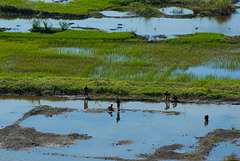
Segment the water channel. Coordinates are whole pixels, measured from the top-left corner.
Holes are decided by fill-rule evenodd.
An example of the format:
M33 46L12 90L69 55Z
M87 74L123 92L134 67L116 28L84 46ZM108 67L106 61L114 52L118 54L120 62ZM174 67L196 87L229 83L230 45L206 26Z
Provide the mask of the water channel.
M56 27L60 28L59 21L63 21L73 24L69 27L73 29L79 29L76 27L84 27L97 28L104 31L109 32L125 32L123 31L131 32L135 32L136 34L149 37L149 39L154 39L154 36L160 35L164 35L168 38L172 38L178 35L190 34L198 32L203 32L222 33L231 36L240 35L240 14L239 8L235 13L229 16L213 16L189 18L158 18L154 17L150 18L138 17L129 17L130 12L104 11L101 13L109 17L101 18L90 18L82 20L68 20L46 19L52 27ZM12 28L6 32L29 32L29 29L32 28L32 19L16 18L0 18L0 28ZM165 8L164 11L168 14L172 14L175 8ZM185 9L181 11L184 13L191 13L191 11ZM239 6L239 3L235 4ZM177 7L175 10L179 10ZM118 25L121 24L121 27Z
M25 98L1 97L0 102L0 125L1 129L12 124L35 106L44 105L55 107L65 107L77 109L77 111L50 117L46 117L42 115L31 116L19 124L24 127L33 127L38 131L51 133L64 134L75 132L82 134L87 134L93 138L89 140L81 140L73 145L67 145L63 147L58 147L31 149L27 151L9 151L2 149L0 150L1 160L13 160L18 161L22 160L29 161L33 159L37 161L40 160L52 161L59 160L69 161L76 160L92 160L87 158L71 157L72 156L79 156L102 157L106 156L115 157L119 157L129 159L137 159L135 155L140 154L151 153L156 149L162 146L176 143L185 145L187 147L177 151L180 152L190 152L194 150L188 147L197 143L196 137L201 137L214 130L219 128L226 129L240 129L240 108L236 105L196 104L170 104L168 108L165 103L161 102L152 103L142 102L121 102L121 109L128 109L129 111L112 112L112 115L107 112L101 113L84 113L84 109L101 108L106 108L112 103L116 106L116 102L96 101L72 100L30 97ZM234 153L240 155L240 140L235 143L226 142L220 143L207 157L209 161L211 157L221 159ZM163 113L150 113L143 110L166 111L171 111L180 112L180 115L167 115ZM130 140L134 143L127 145L115 145L118 140ZM204 124L203 118L206 113L210 116L208 124ZM57 153L71 155L65 156L43 155L47 153Z

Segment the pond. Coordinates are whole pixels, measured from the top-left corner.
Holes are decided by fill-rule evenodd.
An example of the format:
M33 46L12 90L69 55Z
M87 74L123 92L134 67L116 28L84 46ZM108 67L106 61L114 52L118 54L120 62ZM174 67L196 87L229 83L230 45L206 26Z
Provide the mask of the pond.
M193 11L188 9L177 7L168 7L160 9L159 10L159 11L165 13L163 14L172 15L180 15L191 14L195 13Z
M111 157L118 157L128 159L137 159L135 155L139 154L152 153L155 149L165 145L178 144L182 144L188 147L196 144L197 140L195 137L201 137L214 130L219 128L226 129L240 129L240 108L236 105L195 104L176 104L170 103L169 106L162 102L151 103L143 102L121 102L121 111L110 114L108 112L98 113L85 113L84 110L89 109L106 108L112 103L116 109L115 102L76 100L55 99L32 97L23 98L1 97L0 104L0 124L1 128L11 125L24 115L23 114L33 109L33 106L46 105L54 107L65 107L77 109L77 111L49 117L45 117L42 115L31 116L19 124L24 127L33 127L38 131L50 133L65 134L76 132L80 134L87 134L93 138L89 140L81 140L73 145L67 145L63 147L41 148L28 150L23 152L15 151L0 150L1 159L6 160L30 160L57 160L92 160L79 156L100 157L108 156ZM224 142L214 149L207 158L216 157L220 159L233 153L240 155L240 147L236 145L240 144L240 139L235 143ZM171 111L180 112L180 115L167 115L164 113L154 112L156 113L146 112L150 110L159 111ZM127 145L115 145L118 140L130 140L134 143ZM207 114L210 116L208 124L205 124L203 117ZM47 153L56 153L65 154L69 156L45 155ZM192 148L184 148L178 152L191 152Z
M154 17L150 18L138 17L132 17L118 18L118 16L124 16L129 14L128 12L104 11L103 13L112 18L103 17L105 18L90 18L82 20L66 20L46 19L52 27L56 27L60 28L59 21L64 21L72 24L69 28L78 30L78 27L97 28L104 31L109 32L134 32L139 35L149 37L150 40L155 40L158 39L153 36L163 35L167 38L172 38L178 35L190 34L198 32L203 32L222 33L231 36L240 35L240 14L236 13L229 16L202 17L188 18L183 19L177 18L158 18ZM32 19L26 19L18 18L14 19L4 18L0 18L0 27L5 28L12 28L6 32L29 32L29 29L32 28Z

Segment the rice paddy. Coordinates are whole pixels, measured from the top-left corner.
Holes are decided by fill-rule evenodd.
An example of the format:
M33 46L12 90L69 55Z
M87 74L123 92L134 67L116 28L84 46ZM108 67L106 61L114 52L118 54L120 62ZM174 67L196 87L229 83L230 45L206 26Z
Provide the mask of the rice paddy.
M226 98L239 96L239 78L223 77L212 74L208 74L204 76L191 72L185 72L189 69L200 66L211 66L218 69L225 69L239 72L239 47L237 42L229 37L221 34L200 33L178 38L155 42L144 41L140 39L133 33L107 33L100 31L80 31L68 30L62 32L51 34L27 33L0 33L1 40L1 74L3 93L13 92L28 93L36 92L54 94L60 93L64 94L80 94L85 83L91 85L93 93L124 95L138 95L138 97L159 96L163 94L166 89L173 90L183 97L191 95L193 98L199 96L217 98ZM14 78L13 89L6 87L9 82L8 78ZM222 84L220 89L216 86L210 88L213 80L216 83ZM230 84L238 88L226 88ZM27 84L29 81L34 83ZM113 84L109 85L110 80ZM15 77L19 77L15 81ZM67 76L67 80L63 79ZM204 88L203 84L207 85ZM46 85L41 86L42 83Z

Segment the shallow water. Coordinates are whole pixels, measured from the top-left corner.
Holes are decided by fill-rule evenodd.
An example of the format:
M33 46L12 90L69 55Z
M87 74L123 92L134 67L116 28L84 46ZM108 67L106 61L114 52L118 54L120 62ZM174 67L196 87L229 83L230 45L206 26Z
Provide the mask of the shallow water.
M177 7L168 7L160 9L159 10L159 11L165 13L163 14L172 15L180 15L191 14L195 13L193 11L188 9Z
M51 117L45 117L41 115L30 117L19 124L25 127L34 127L38 131L65 134L73 132L77 132L81 134L87 134L94 138L84 141L78 141L76 145L72 145L64 147L32 149L26 152L19 152L0 150L1 160L30 160L34 157L34 160L92 160L88 159L71 157L53 156L44 155L44 153L61 153L70 155L100 157L101 156L115 156L134 159L136 154L153 152L155 148L176 143L183 144L187 146L196 144L196 137L203 136L217 128L230 129L240 129L240 120L239 116L240 112L240 107L232 105L194 104L178 104L175 108L171 103L168 110L165 103L128 102L123 102L120 107L123 109L155 110L166 111L178 111L182 114L170 116L160 113L150 113L138 111L137 112L127 111L113 112L112 116L108 113L100 113L96 114L79 112L87 108L105 108L112 102L116 108L115 102L89 101L85 102L81 100L63 100L59 99L55 100L40 98L30 97L25 99L2 98L0 101L0 122L1 128L10 125L20 118L34 106L43 105L47 105L55 107L63 107L76 108L78 112L73 112ZM225 154L221 151L216 150L207 157L223 157L237 151L237 154L240 155L239 151L240 147L230 143ZM131 140L135 143L128 145L122 145L116 146L115 143L120 140ZM210 117L209 125L205 125L203 117L207 113ZM185 148L178 152L192 151L192 149Z
M197 32L203 32L222 33L231 36L240 35L240 14L235 13L230 16L201 17L198 17L189 19L169 18L145 18L141 17L135 18L90 18L82 20L62 20L48 19L50 25L52 23L52 27L56 27L60 28L59 21L64 21L68 23L75 23L70 26L73 27L85 27L98 28L104 31L109 32L121 32L125 31L130 32L132 31L139 35L148 36L152 39L157 35L165 35L168 39L177 36L175 35L191 34ZM21 18L13 19L8 19L0 18L0 27L13 28L6 32L30 32L28 31L32 26L31 19L19 19ZM117 14L128 14L120 12ZM117 13L115 10L113 15ZM109 10L105 12L110 12ZM121 25L119 28L119 23Z
M101 11L103 12L99 12L106 16L115 17L124 17L132 16L136 15L130 12L125 12L111 11Z
M192 67L188 68L187 72L190 73L192 73L198 76L199 77L205 77L209 75L215 76L219 78L223 78L238 79L240 78L240 70L233 70L218 68L214 68L202 66L197 66L199 67Z

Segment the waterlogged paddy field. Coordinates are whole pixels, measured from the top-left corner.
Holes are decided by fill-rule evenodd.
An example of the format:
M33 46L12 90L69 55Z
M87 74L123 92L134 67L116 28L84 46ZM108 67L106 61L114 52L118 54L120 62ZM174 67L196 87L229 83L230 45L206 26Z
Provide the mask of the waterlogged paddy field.
M201 104L178 104L173 106L172 102L168 109L164 103L128 102L123 102L120 109L129 109L129 111L114 112L110 115L108 112L100 113L83 113L84 109L103 108L107 108L112 103L116 106L115 102L109 102L92 101L51 99L37 98L5 98L0 99L0 126L3 128L12 124L33 108L33 106L46 105L54 107L65 107L77 109L77 111L50 117L46 117L42 115L31 116L19 124L24 127L34 127L37 131L54 133L59 134L67 134L72 132L76 132L80 134L87 134L93 138L89 140L79 140L76 144L63 147L57 147L33 149L23 152L0 150L1 160L16 160L14 161L24 160L29 161L33 159L37 161L40 160L92 160L80 157L43 155L47 153L58 153L79 156L102 157L106 156L115 157L119 157L129 159L137 159L135 155L139 154L152 153L155 149L165 145L170 145L175 143L182 144L188 147L196 144L197 140L195 137L201 137L214 130L219 128L226 129L240 129L239 121L240 110L239 106L229 105ZM224 142L214 149L207 158L209 160L214 157L218 160L233 153L240 155L239 139L236 143ZM172 111L180 112L180 115L168 115L161 113L152 113L140 111L141 110ZM135 143L126 145L116 145L116 142L122 140L130 140ZM209 123L205 124L203 118L207 113L210 117ZM190 152L194 149L188 148L184 148L176 152ZM134 112L130 110L140 110Z
M184 70L185 69L177 69L171 73L170 77L178 76L176 75L181 74L186 74L196 76L194 77L204 78L211 75L212 76L218 78L222 78L239 79L240 77L240 64L237 62L231 61L233 62L229 62L225 60L220 60L216 61L210 61L202 64L201 66L189 67ZM67 48L64 47L60 48L50 48L46 50L55 51L61 54L71 54L81 56L93 56L97 53L98 49L92 48L83 48L69 47ZM126 56L128 55L121 54L116 51L111 54L107 54L103 56L102 55L102 60L106 62L112 63L129 62L135 62L133 61L140 62L146 60L146 58L139 58L132 56L133 57ZM102 73L104 72L102 67L99 67L96 71L93 76L98 78L99 77L103 76ZM225 69L224 64L226 65L230 63L232 63L237 68L226 68ZM235 51L230 51L233 52L240 52L237 50ZM105 73L107 69L104 68Z

